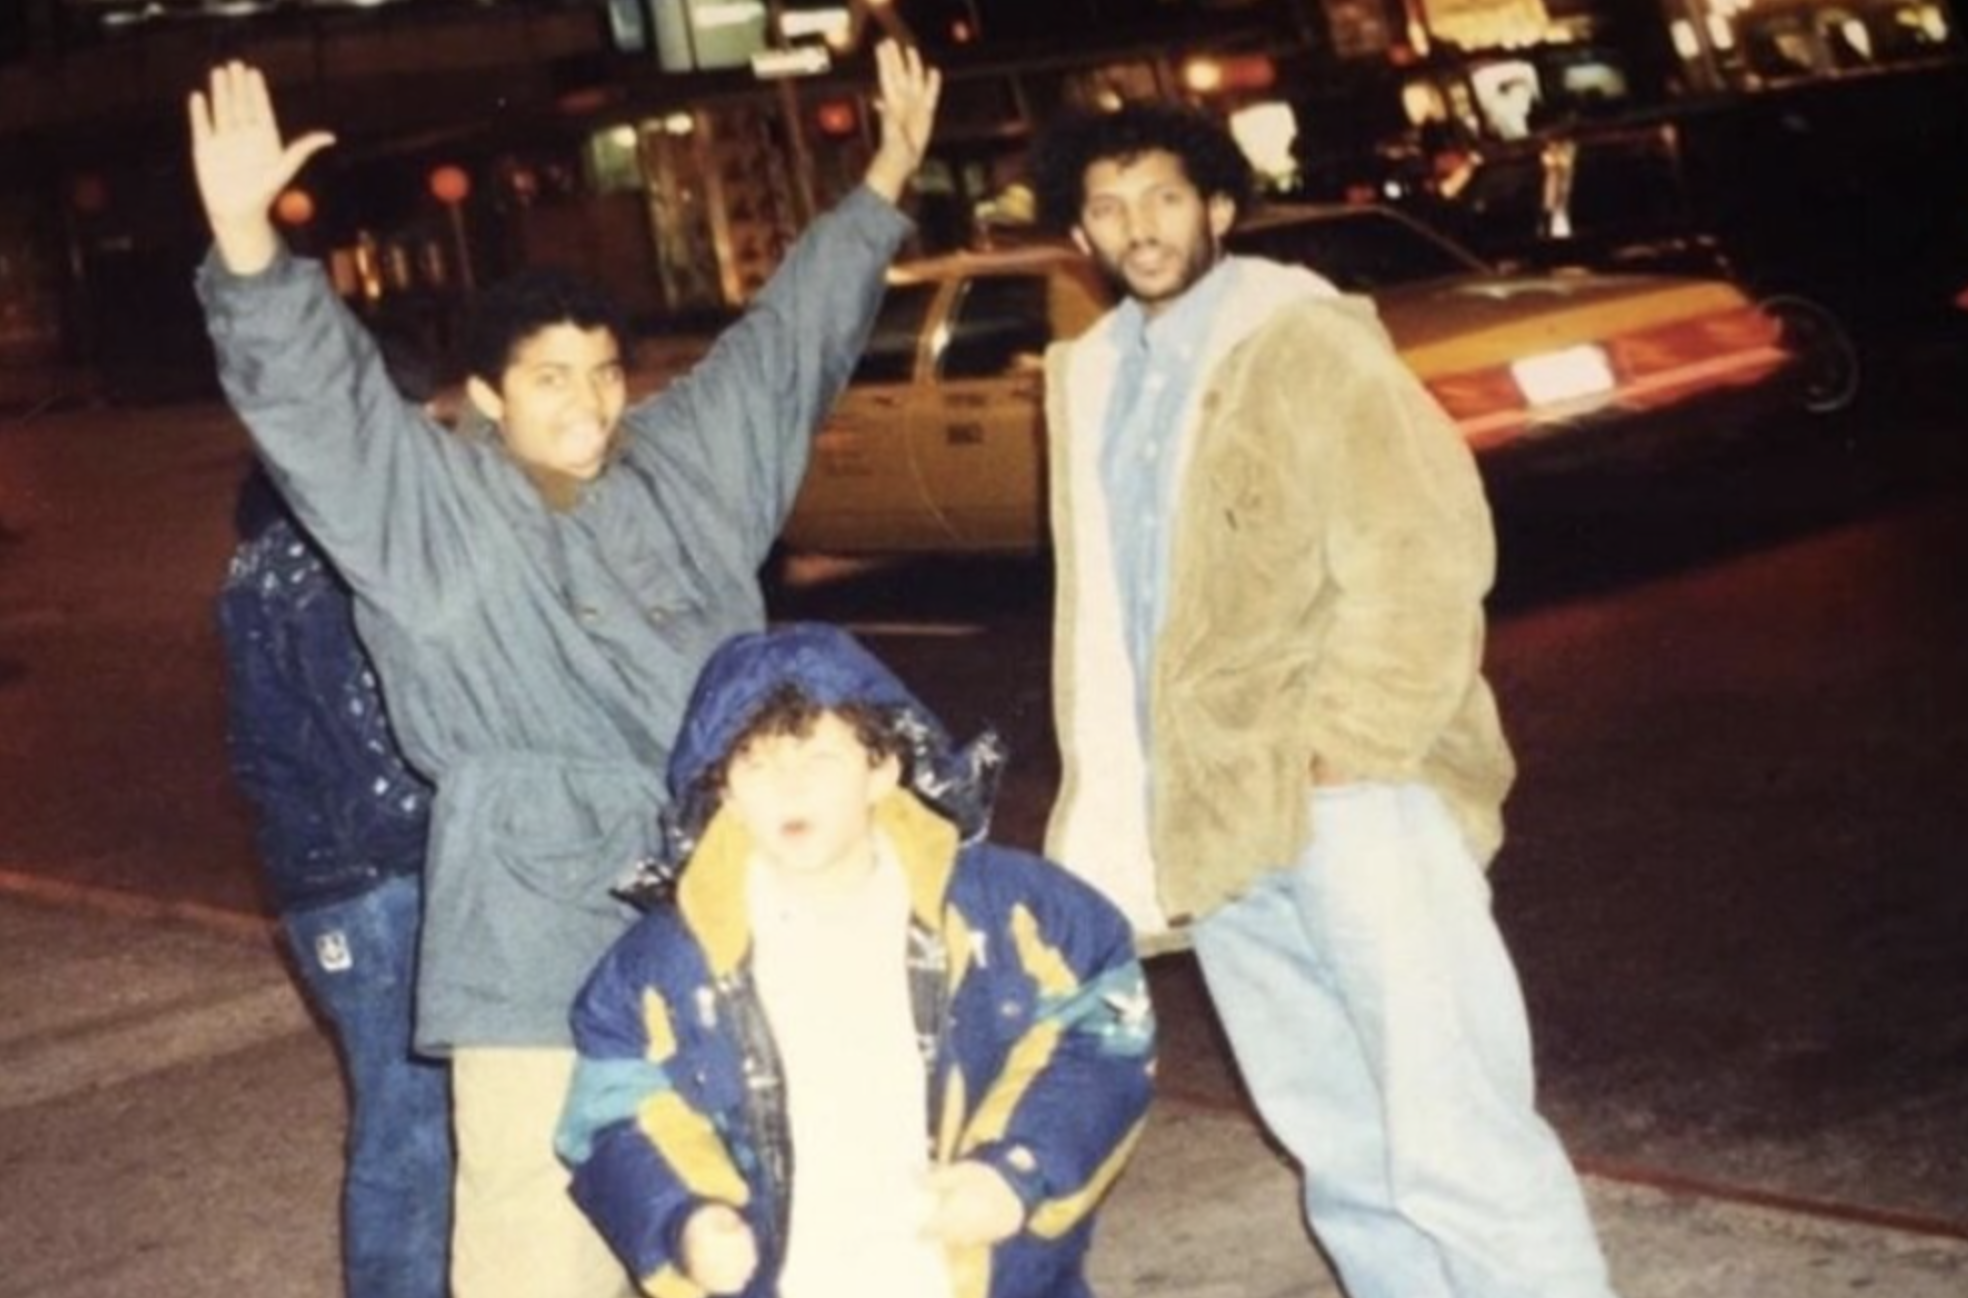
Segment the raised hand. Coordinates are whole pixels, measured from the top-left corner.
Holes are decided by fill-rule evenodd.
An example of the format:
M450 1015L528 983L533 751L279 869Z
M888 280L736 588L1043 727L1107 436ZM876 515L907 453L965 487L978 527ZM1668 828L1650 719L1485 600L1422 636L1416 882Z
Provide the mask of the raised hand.
M926 65L915 47L905 47L892 40L883 40L875 49L880 94L875 106L882 119L879 147L867 170L866 183L892 203L897 202L924 159L930 140L942 84L940 72Z
M272 261L279 246L268 208L311 156L334 142L332 134L312 132L290 143L283 143L263 74L250 65L236 61L212 68L208 91L194 91L187 102L195 172L200 194L221 260L236 274L254 274Z

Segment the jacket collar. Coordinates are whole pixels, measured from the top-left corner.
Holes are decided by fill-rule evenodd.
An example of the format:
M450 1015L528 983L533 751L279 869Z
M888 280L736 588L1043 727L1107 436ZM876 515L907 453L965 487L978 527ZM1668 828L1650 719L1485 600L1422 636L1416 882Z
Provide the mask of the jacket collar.
M740 820L725 807L714 815L677 886L677 906L687 928L699 938L713 977L722 978L736 970L750 951L747 873L753 846ZM941 918L958 845L957 829L907 791L898 790L876 806L876 829L892 847L907 879L913 922L934 932L942 932Z

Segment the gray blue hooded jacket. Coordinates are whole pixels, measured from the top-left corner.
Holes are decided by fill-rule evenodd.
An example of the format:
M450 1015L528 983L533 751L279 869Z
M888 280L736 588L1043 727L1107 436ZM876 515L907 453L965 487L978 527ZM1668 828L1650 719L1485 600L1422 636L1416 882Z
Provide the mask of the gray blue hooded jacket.
M907 972L929 1093L927 1145L934 1161L978 1160L1000 1173L1026 1208L1022 1229L996 1246L952 1250L948 1259L956 1298L1086 1298L1084 1263L1096 1206L1131 1152L1151 1097L1155 1025L1127 922L1094 890L1042 859L980 841L961 843L959 826L930 808L934 799L979 825L988 802L989 763L952 751L934 716L844 631L808 624L733 639L709 662L669 766L674 806L690 809L700 776L723 758L759 708L782 684L794 684L822 707L861 702L889 712L910 742L904 785L877 809L878 825L901 863L911 896ZM750 848L741 823L710 806L670 900L659 902L602 960L575 1004L574 1031L580 1060L558 1140L579 1203L649 1294L698 1295L677 1254L682 1227L696 1208L719 1201L741 1212L759 1244L760 1266L742 1298L771 1298L784 1255L795 1150L788 1143L783 1071L753 981L746 889Z
M406 755L436 783L419 985L419 1046L566 1044L568 1007L584 975L634 914L608 891L632 862L653 855L669 746L697 672L718 642L764 621L756 574L804 475L812 432L851 373L880 300L886 268L909 223L865 186L812 226L746 313L687 376L627 412L621 454L566 510L553 509L489 430L449 432L395 392L374 342L332 290L319 264L284 255L256 276L234 276L209 257L198 281L225 391L286 498L357 594L358 625L380 675Z

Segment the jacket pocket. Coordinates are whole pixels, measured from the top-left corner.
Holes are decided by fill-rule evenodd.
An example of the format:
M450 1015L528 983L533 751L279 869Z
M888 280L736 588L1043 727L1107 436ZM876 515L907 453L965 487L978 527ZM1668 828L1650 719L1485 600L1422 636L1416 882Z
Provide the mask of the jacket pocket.
M504 767L484 791L482 851L515 889L583 909L614 911L621 905L608 892L653 845L660 799L654 776L626 764L526 760Z

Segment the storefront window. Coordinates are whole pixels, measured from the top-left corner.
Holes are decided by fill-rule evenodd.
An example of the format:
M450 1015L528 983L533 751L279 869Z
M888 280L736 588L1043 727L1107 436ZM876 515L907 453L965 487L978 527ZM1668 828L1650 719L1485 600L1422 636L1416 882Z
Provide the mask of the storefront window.
M591 134L586 145L585 156L591 191L602 194L639 191L644 187L639 155L639 135L636 126L623 124L602 129Z
M1951 56L1957 49L1953 20L1943 0L1697 0L1689 15L1676 19L1670 26L1677 52L1696 69L1695 82L1751 89L1881 70Z

